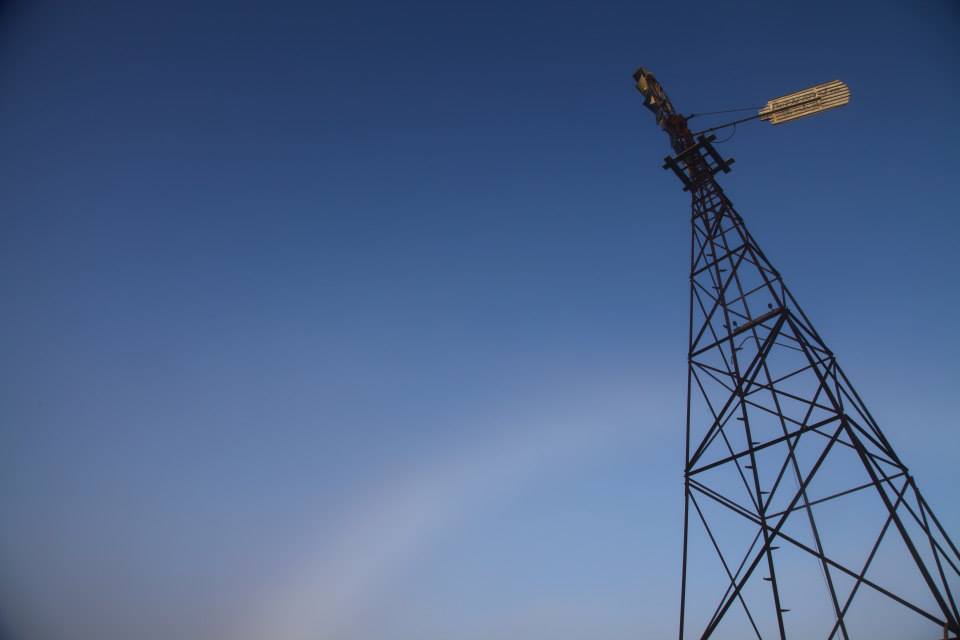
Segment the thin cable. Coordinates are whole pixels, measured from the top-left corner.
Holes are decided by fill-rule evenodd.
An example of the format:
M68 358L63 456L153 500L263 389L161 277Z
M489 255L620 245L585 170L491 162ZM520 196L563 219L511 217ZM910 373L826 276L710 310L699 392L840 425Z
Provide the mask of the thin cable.
M698 116L713 115L729 113L748 111L754 111L759 109L759 107L750 107L748 108L744 108L724 110L719 111L705 112L694 113L687 117L688 120Z
M762 114L758 114L728 123L705 129L694 134L694 136L698 136L732 126L742 123L755 120L761 118Z
M721 144L726 142L732 139L736 133L737 132L737 128L736 124L737 123L733 124L733 129L731 133L725 138L722 140L716 141L713 143L717 144Z

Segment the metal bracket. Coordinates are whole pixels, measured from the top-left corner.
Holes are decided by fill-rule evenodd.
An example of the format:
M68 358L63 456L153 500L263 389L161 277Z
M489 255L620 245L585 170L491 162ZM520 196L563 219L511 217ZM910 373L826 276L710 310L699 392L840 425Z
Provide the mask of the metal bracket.
M736 161L732 158L724 160L710 142L717 140L715 135L699 136L697 143L680 153L675 157L665 157L663 169L671 169L684 184L684 191L689 191L695 188L719 172L730 173L731 165Z

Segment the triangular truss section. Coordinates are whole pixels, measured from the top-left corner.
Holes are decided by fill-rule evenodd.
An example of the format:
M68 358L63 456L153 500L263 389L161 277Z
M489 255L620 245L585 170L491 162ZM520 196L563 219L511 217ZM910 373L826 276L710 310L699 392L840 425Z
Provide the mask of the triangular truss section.
M737 610L734 633L742 633L744 618L750 637L805 637L845 638L870 636L871 616L853 615L868 590L917 619L917 627L906 626L904 633L957 632L958 609L955 594L960 576L960 555L920 493L914 481L824 343L711 175L693 187L693 239L691 273L690 402L689 444L685 470L689 544L691 531L695 526L717 554L725 584L692 637L734 637L723 628L728 615ZM802 570L804 557L821 579L823 598L809 606L810 589L791 589L791 580ZM739 518L753 526L753 536L724 548L717 530L730 529L722 518ZM837 505L858 516L855 527L835 531L826 515ZM881 576L876 569L881 550L900 556L899 574ZM704 502L723 508L725 515L708 517ZM915 573L914 583L905 588L904 573ZM804 614L804 608L817 610L814 616ZM760 581L767 589L750 589Z
M960 637L960 553L923 497L904 462L900 459L827 346L750 233L714 177L729 170L733 160L723 160L711 144L713 137L694 137L653 76L641 69L635 77L661 127L669 134L675 155L664 160L692 197L690 324L685 476L685 503L680 638L860 638L883 637L951 638Z

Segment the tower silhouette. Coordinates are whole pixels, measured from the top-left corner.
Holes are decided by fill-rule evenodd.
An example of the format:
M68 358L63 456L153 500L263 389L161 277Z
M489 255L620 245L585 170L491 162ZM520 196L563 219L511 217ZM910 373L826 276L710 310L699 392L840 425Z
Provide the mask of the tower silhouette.
M693 134L652 74L641 68L634 77L648 107L670 139L674 154L664 160L691 194L691 272L680 638L956 638L960 633L960 613L954 593L960 585L960 553L921 494L913 478L826 345L717 182L716 174L730 171L731 160L724 160L711 144L715 137Z

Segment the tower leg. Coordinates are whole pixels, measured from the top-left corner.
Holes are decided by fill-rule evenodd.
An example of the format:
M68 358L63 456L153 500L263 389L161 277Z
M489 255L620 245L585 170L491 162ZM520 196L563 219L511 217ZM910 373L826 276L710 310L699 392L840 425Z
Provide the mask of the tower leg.
M679 640L683 640L684 636L687 570L688 536L690 493L689 482L686 478L684 484L684 511L682 553L681 582L680 605Z

